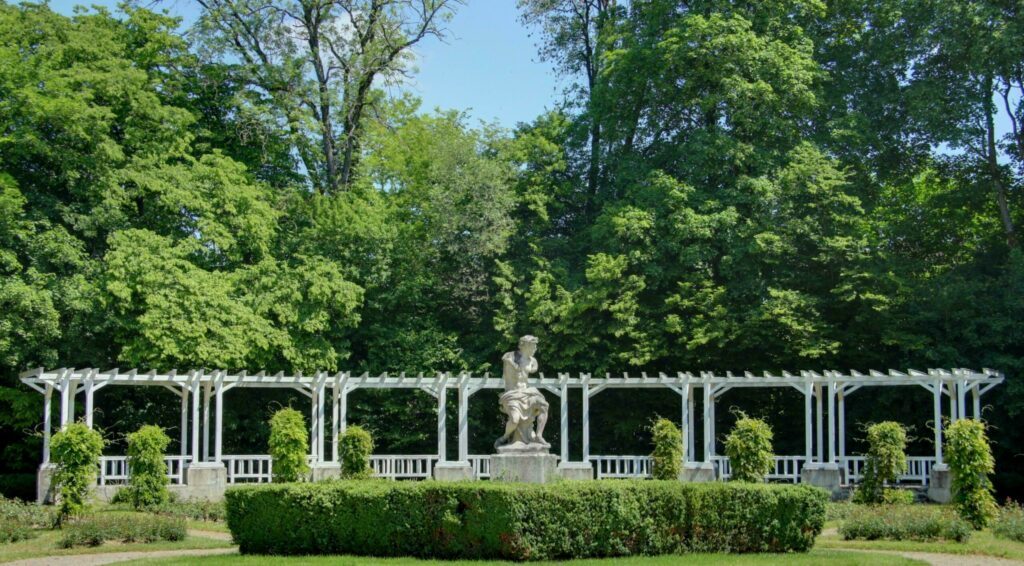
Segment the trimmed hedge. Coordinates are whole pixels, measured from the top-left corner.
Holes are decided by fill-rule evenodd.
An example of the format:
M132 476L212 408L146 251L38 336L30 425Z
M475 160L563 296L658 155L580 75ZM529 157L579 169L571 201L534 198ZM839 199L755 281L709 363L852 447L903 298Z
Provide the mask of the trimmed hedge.
M692 552L783 552L808 550L823 526L828 493L814 487L750 484L689 484L676 481L584 481L539 485L474 482L455 483L421 482L339 481L307 484L235 486L225 492L227 524L242 553L293 555L323 554L529 560L646 555Z

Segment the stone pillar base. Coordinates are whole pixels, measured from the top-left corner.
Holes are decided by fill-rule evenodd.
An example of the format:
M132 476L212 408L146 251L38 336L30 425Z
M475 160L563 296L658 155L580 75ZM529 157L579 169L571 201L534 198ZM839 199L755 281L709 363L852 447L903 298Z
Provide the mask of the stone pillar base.
M336 479L341 477L341 464L337 462L321 462L319 463L315 463L310 466L311 472L311 481L315 482L330 479Z
M687 482L703 483L715 481L716 477L714 466L712 463L694 462L688 462L683 465L678 478L680 481Z
M938 503L949 503L951 500L951 473L947 465L943 464L937 464L931 469L927 494L928 498L932 501Z
M227 470L223 463L217 462L190 463L186 469L186 479L188 499L215 501L222 501L227 485Z
M800 479L801 483L826 489L836 497L841 493L842 479L842 474L838 464L828 463L810 463L803 466Z
M55 492L52 480L53 475L56 469L56 465L52 464L42 464L37 473L37 504L55 503Z
M440 461L435 464L433 471L433 479L440 481L470 481L476 479L472 465L469 461Z
M562 479L571 480L592 480L594 477L593 465L588 462L571 462L563 461L558 466L558 471Z
M534 483L547 483L557 480L560 476L558 469L558 456L546 453L506 453L502 454L492 454L490 462L490 475L491 481Z

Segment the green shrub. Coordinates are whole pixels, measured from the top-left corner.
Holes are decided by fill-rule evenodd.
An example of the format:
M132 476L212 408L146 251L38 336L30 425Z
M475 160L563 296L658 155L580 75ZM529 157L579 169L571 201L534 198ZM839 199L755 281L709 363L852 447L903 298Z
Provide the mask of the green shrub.
M224 520L225 511L223 502L215 502L203 500L191 500L187 501L174 501L156 505L146 506L143 510L151 513L200 521L210 521L219 522Z
M98 546L108 541L127 543L137 542L148 543L160 541L179 541L184 539L187 533L186 523L183 518L154 515L124 514L118 513L104 513L100 514L82 516L67 522L62 528L59 544L63 549L79 546Z
M57 466L52 479L57 486L60 500L58 521L62 521L69 516L81 513L85 510L87 499L91 489L95 483L101 454L104 446L104 441L99 432L90 429L83 423L75 421L53 435L50 445L52 462Z
M827 504L826 511L826 520L827 522L844 520L851 514L855 507L850 501L839 501L831 502L831 501Z
M983 529L996 514L997 507L993 494L994 490L989 475L993 473L995 464L988 441L985 424L980 421L971 419L962 419L949 426L946 432L946 448L947 460L952 478L951 487L953 504L962 518L967 521L976 529Z
M999 537L1012 540L1019 542L1024 542L1024 507L1020 504L1008 500L1004 506L1000 508L998 513L992 525L992 529L994 534Z
M371 477L372 473L370 458L374 448L374 444L371 434L361 426L348 426L339 440L339 450L342 463L342 477L352 479L363 479Z
M846 540L897 540L930 541L942 539L965 543L971 535L971 526L947 509L932 505L873 505L871 506L858 506L839 526L839 534Z
M307 457L309 448L306 425L303 415L296 410L289 407L281 409L275 412L269 422L270 426L269 451L272 458L273 476L274 482L292 482L307 479L309 472Z
M906 449L907 437L905 428L899 423L887 421L867 427L867 441L869 445L862 479L854 495L854 502L874 504L885 502L885 485L895 484L901 474L907 472Z
M683 447L683 437L680 430L673 421L663 418L658 418L651 427L654 450L652 454L653 464L652 473L654 479L665 480L677 480L682 469Z
M738 412L738 418L733 429L727 437L725 443L725 450L728 457L731 469L731 479L735 481L758 482L763 482L767 474L771 472L774 464L774 457L772 445L773 437L773 432L770 426L762 420L748 417L743 412Z
M128 435L127 459L129 470L129 484L118 495L124 494L125 500L137 509L153 505L159 505L169 501L168 481L164 454L170 443L170 439L161 427L153 425L145 425L135 432Z
M4 518L0 518L0 543L4 543L15 542L32 538L35 534L32 528L20 522Z
M227 524L242 553L275 554L342 554L473 559L549 560L690 552L779 552L808 550L822 527L828 495L824 490L807 486L727 483L693 484L674 481L585 481L545 484L344 481L333 482L235 486L226 491Z
M53 508L17 500L0 498L0 520L15 522L24 525L28 528L44 527L47 528L53 526L54 520Z
M891 505L909 505L914 503L916 499L916 494L912 491L907 489L887 488L882 491L882 504Z

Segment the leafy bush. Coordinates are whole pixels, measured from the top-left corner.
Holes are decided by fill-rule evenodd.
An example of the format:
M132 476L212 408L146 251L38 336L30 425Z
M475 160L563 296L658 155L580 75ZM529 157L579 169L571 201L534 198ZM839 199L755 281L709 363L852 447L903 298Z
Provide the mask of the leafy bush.
M52 480L58 487L60 500L58 521L62 521L68 516L78 514L84 511L89 493L95 482L100 458L104 445L104 441L100 433L87 427L83 422L71 423L52 436L50 446L52 462L57 466Z
M47 528L52 526L54 522L53 512L51 507L34 504L11 499L0 498L0 520L4 521L15 522L24 525L28 528L43 527Z
M343 554L473 559L549 560L690 552L779 552L808 550L823 526L828 493L815 487L730 483L697 484L674 481L586 481L545 484L342 481L333 482L237 486L226 490L227 524L242 553L279 554Z
M763 482L766 475L771 472L774 464L774 457L772 445L773 437L773 432L770 426L762 420L748 417L744 413L738 412L739 417L725 442L725 450L728 457L731 469L731 479L735 481L758 482Z
M989 475L993 473L995 464L988 441L985 424L980 421L971 419L962 419L949 426L946 432L946 446L947 460L952 478L951 487L953 504L962 518L967 521L976 529L983 529L996 514L997 507L993 494L994 490Z
M862 539L867 540L898 540L929 541L943 539L966 543L971 534L971 526L954 513L942 507L930 505L874 505L870 506L857 506L839 526L839 533L846 540Z
M137 509L147 506L158 505L169 501L168 481L164 454L171 440L160 426L145 425L135 432L128 435L127 461L130 472L128 486L117 495L123 494L127 502Z
M342 477L352 479L362 479L369 478L372 474L370 459L374 448L374 444L371 434L361 426L348 426L345 432L339 440L339 450L342 463Z
M223 502L215 502L203 500L189 500L168 502L158 505L146 506L143 510L151 513L200 521L210 521L219 522L224 520L225 510Z
M1020 542L1024 542L1024 507L1020 504L1008 500L1004 506L1000 508L998 513L992 525L992 529L995 535L1002 538L1013 540Z
M850 501L830 501L826 507L826 522L844 520L851 514L855 507Z
M653 462L652 474L654 479L665 480L675 480L679 477L682 465L683 449L683 437L680 430L672 420L661 418L655 421L651 428L654 450L652 454Z
M895 484L901 474L907 471L906 450L907 437L905 428L900 423L889 421L873 424L867 428L867 439L869 446L861 482L854 495L854 502L873 504L885 502L885 485Z
M909 505L914 503L916 499L916 495L913 491L906 489L888 488L882 491L882 503L888 505Z
M270 426L269 451L272 459L274 482L291 482L307 479L309 472L307 457L309 450L307 431L303 415L298 411L289 407L281 409L275 412L269 422Z
M62 536L58 544L64 549L78 546L98 546L107 541L116 541L125 543L138 542L148 543L160 541L176 541L183 540L187 532L184 518L153 515L124 514L116 513L104 513L88 516L83 516L68 522L62 527Z
M28 539L33 537L35 533L30 527L20 522L5 518L0 518L0 543L16 542L22 540Z

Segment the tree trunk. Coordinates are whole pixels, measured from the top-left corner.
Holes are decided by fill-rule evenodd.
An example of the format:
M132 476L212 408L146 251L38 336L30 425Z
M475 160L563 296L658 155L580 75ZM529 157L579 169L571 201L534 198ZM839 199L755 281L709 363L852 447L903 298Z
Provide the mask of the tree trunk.
M1007 197L1006 189L999 170L994 119L994 106L990 98L985 100L986 125L987 171L988 175L996 194L996 199L1004 232L1008 246L1012 248L1017 247L1018 243ZM991 74L986 76L986 86L985 93L989 98L993 95L993 78Z

